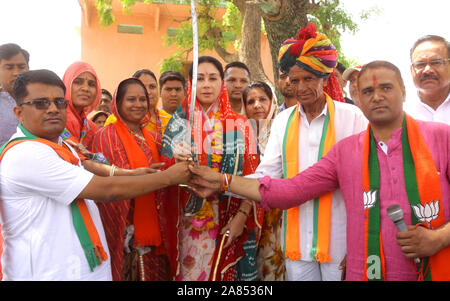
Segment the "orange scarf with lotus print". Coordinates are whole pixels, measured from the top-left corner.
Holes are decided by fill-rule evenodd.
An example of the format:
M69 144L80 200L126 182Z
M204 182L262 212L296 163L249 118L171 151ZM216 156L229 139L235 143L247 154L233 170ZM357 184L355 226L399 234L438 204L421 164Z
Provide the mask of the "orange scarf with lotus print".
M439 174L437 170L432 156L420 132L417 122L405 113L402 129L402 142L404 177L407 195L411 206L411 220L413 225L426 227L430 229L436 229L445 223L443 210L443 206L439 204L442 199ZM385 262L380 228L379 169L376 147L372 131L369 125L365 135L363 147L363 187L365 222L365 240L366 250L363 280L385 280ZM421 259L421 267L417 272L419 280L450 280L450 246L429 257Z

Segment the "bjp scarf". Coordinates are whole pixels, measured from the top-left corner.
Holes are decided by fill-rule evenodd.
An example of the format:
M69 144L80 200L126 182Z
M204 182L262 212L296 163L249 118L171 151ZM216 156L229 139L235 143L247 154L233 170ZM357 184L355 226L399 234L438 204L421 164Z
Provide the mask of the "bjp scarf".
M83 62L75 62L68 67L62 79L66 88L65 98L70 101L67 108L67 117L66 128L77 142L82 144L90 149L93 136L98 129L96 125L87 118L87 114L94 110L100 102L101 98L101 86L97 75L93 67L87 63ZM96 79L97 93L93 103L89 106L83 109L83 111L79 114L73 105L71 91L73 80L84 72L90 72Z
M323 89L333 100L345 102L342 90L334 73L338 53L335 47L325 34L317 32L317 28L315 24L311 22L301 29L296 39L288 39L282 43L279 51L278 60L280 68L284 73L288 74L291 67L296 65L312 73L320 78L327 78L327 84Z
M330 226L331 220L331 209L332 193L329 192L314 200L314 211L313 222L314 230L312 246L310 257L320 262L327 262L332 260L329 254ZM298 146L299 140L299 131L300 117L298 103L296 108L289 117L283 142L283 170L284 178L293 178L298 172L298 168L299 150ZM284 253L285 257L293 261L301 259L300 246L299 207L295 207L285 211L284 226L285 231L284 235L285 239ZM319 149L318 161L324 156L336 142L334 122L335 110L335 106L330 96L325 93L327 105L327 114L324 122Z
M71 203L71 208L74 227L81 245L83 249L91 271L97 266L107 259L108 257L103 247L99 236L84 199L77 199ZM25 137L16 138L11 140L0 149L0 162L6 152L14 146L25 141L36 141L47 145L53 149L63 160L74 165L78 165L79 159L74 156L68 148L45 139L35 136L25 129L22 124L18 124L20 128L25 135Z
M445 223L444 219L443 206L438 204L442 199L439 175L435 166L433 158L420 132L417 122L412 118L405 114L402 127L402 145L404 174L406 190L411 209L411 219L413 225L423 225L430 229L435 229ZM362 168L365 224L365 262L363 280L385 280L385 261L380 226L380 200L379 196L380 180L380 173L375 141L372 131L369 125L364 137L363 152L363 170ZM419 280L450 280L450 265L448 261L450 257L450 246L427 258L423 258L421 269L417 272ZM431 208L436 209L435 215L427 219L423 213Z

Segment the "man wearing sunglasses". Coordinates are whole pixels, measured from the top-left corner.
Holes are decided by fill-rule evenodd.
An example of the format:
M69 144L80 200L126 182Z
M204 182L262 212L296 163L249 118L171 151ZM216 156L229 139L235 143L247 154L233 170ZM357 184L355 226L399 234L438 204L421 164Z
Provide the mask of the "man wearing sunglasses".
M2 256L2 268L4 280L111 280L111 268L108 248L100 216L94 200L104 202L126 200L168 186L187 182L190 176L186 163L178 164L156 174L145 173L141 175L131 176L124 175L116 177L114 168L107 176L98 176L84 168L75 150L63 141L60 136L65 127L68 101L64 99L65 87L60 78L53 72L46 70L27 71L18 76L14 84L13 93L17 104L14 108L14 112L20 122L15 133L7 144L0 149L0 218L5 247Z
M4 144L11 136L15 131L18 123L17 119L13 113L12 109L15 105L15 101L12 97L12 88L15 80L18 75L23 72L28 71L29 67L29 53L16 44L11 43L7 44L0 45L0 146Z
M417 40L410 51L411 63L411 72L414 83L417 89L419 100L412 108L410 113L416 118L428 121L433 121L442 122L450 125L450 43L442 37L433 35L427 35Z

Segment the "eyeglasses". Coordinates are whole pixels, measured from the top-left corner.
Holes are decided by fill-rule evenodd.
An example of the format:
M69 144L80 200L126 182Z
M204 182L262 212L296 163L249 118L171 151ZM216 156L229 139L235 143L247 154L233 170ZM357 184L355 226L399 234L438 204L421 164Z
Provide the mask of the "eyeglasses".
M20 106L25 105L35 105L36 108L41 110L45 110L49 108L51 103L53 102L57 108L58 109L63 110L61 109L66 109L69 102L69 101L63 98L56 98L51 100L46 98L39 98L27 102L23 102L19 104Z
M420 71L424 69L428 65L432 68L437 69L445 65L446 62L450 60L450 58L446 58L448 59L436 59L426 62L428 61L421 61L412 63L413 68L417 71Z

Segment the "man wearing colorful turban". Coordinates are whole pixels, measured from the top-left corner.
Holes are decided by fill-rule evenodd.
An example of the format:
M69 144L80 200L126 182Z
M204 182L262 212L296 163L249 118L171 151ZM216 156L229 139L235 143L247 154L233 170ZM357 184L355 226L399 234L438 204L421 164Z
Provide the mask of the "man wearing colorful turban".
M273 123L264 158L256 170L255 178L269 175L273 178L290 178L312 165L325 155L332 145L346 137L363 131L367 125L367 120L357 107L345 103L342 91L333 72L336 65L337 51L326 35L318 32L315 23L309 23L306 27L301 29L296 39L288 39L281 46L279 53L279 68L287 74L297 100L297 105L290 107L279 114ZM283 252L288 280L341 280L341 272L339 267L346 254L346 215L344 201L339 190L325 194L300 206L284 211L278 229L273 228L279 244L273 248ZM279 267L265 267L264 279L268 274L277 272ZM278 255L273 251L273 256Z

